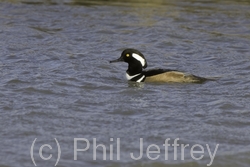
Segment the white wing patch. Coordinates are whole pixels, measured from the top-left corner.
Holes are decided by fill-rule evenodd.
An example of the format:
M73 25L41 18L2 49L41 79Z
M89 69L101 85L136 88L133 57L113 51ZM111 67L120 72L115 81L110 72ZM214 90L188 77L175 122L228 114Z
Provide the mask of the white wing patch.
M133 53L132 56L133 57L140 62L143 67L145 64L145 59L143 58L139 55L135 53Z

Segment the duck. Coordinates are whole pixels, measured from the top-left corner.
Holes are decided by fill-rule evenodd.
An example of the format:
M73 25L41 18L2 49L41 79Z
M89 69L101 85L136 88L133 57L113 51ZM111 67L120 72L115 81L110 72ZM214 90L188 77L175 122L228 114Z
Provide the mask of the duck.
M128 68L126 72L126 77L128 81L141 82L154 82L185 83L203 83L209 80L211 80L210 79L198 76L184 72L176 70L166 69L160 69L162 68L157 69L143 70L147 68L147 62L144 55L139 51L135 49L130 48L126 48L128 49L123 50L120 57L118 59L110 61L110 63L123 62L129 63L128 64Z

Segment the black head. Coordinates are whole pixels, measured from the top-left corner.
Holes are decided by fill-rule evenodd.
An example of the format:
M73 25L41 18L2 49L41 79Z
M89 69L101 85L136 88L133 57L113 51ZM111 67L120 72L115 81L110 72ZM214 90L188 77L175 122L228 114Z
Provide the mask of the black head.
M135 65L140 66L145 69L147 66L147 62L143 54L137 50L135 49L126 49L121 53L121 57L115 60L111 61L110 62L110 63L117 62L126 62L130 65Z

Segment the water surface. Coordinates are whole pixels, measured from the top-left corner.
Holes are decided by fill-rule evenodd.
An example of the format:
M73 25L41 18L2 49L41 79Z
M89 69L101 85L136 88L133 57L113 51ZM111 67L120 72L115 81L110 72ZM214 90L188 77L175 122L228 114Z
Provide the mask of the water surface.
M61 157L57 166L64 167L73 166L114 167L127 166L132 167L143 166L204 167L211 162L206 144L210 146L212 154L217 143L219 146L212 167L248 167L250 163L250 123L249 119L250 113L250 79L249 75L250 65L250 5L248 1L165 1L130 1L126 2L112 1L0 1L0 8L0 111L1 115L0 140L0 166L17 167L34 166L30 154L30 149L33 141L37 138L34 147L34 158L37 166L54 166L57 158L57 146L54 138L58 139L61 149ZM127 67L126 63L109 64L109 60L117 59L124 48L136 48L146 56L148 63L148 69L157 67L177 69L205 77L218 77L217 81L203 84L154 84L150 83L138 84L127 82L124 76ZM181 147L178 148L177 160L174 159L174 147L169 147L168 160L166 160L163 144L168 137L173 145L175 138L179 138L178 144L190 144L185 150L185 159L181 161ZM78 159L74 161L74 138L84 138L90 141L90 147L88 151L78 153ZM200 160L194 160L190 154L191 145L199 144L204 147L204 157ZM100 144L107 146L107 160L103 160L101 147L97 149L97 160L93 160L93 138ZM150 160L145 154L147 147L152 144L158 145L161 149L159 154L151 154L153 158L159 155L158 160ZM139 160L132 160L130 153L139 156L139 139L143 137L144 147L144 156ZM51 154L52 158L46 161L39 157L39 150L43 144L50 144L52 149L45 147L42 152L45 158ZM120 138L120 160L117 159L117 138ZM110 145L113 146L114 160L110 160ZM86 142L79 142L79 148L86 148ZM198 157L202 154L194 154Z

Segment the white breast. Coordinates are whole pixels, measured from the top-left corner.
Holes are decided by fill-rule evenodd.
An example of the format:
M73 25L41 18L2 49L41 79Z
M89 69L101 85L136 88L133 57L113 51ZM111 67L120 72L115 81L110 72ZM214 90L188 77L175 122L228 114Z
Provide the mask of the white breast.
M127 72L126 75L127 80L130 80L135 77L141 74L132 75L131 77Z
M131 76L127 73L126 72L126 76L127 80L132 80L133 78L138 76L142 74L138 74ZM137 82L141 82L145 77L145 75L142 75L142 77L135 81Z

